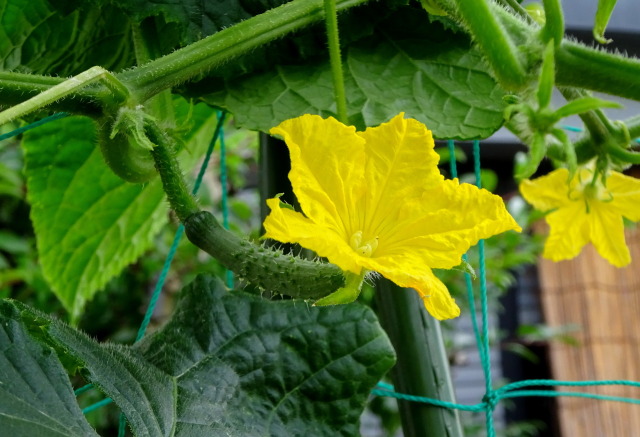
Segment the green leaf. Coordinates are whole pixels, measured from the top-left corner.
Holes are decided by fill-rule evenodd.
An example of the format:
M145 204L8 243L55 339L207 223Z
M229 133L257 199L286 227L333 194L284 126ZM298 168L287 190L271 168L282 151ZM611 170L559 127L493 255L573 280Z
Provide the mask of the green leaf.
M24 140L28 194L43 274L60 300L73 317L77 317L86 302L111 279L152 245L154 237L166 223L167 208L159 178L146 185L129 184L115 176L105 164L98 148L94 123L88 118L71 117L46 124L26 134ZM198 105L191 120L195 126L185 138L186 146L182 156L186 168L191 168L210 140L216 120L215 113L204 105ZM180 111L184 120L189 105L183 102Z
M69 117L42 126L25 135L24 141L28 194L43 274L60 300L73 317L78 316L84 304L114 276L151 246L153 237L166 223L166 207L163 203L163 192L157 180L145 186L126 183L113 174L104 163L98 148L94 123L89 118Z
M586 96L571 101L555 111L553 115L558 120L573 115L579 114L598 109L605 108L623 108L622 104L610 100L606 100L590 96Z
M355 304L326 308L309 307L299 301L270 301L238 291L228 292L218 278L201 276L184 289L173 317L164 328L133 346L100 344L65 324L18 302L0 302L0 308L12 321L20 317L30 326L30 333L54 347L62 359L76 362L85 368L88 377L124 411L136 436L159 436L172 435L188 437L227 435L238 436L292 435L333 436L358 435L358 420L371 389L395 362L395 354L374 313L366 306ZM1 378L0 387L6 382Z
M436 137L458 139L486 138L502 125L503 117L503 92L488 73L480 53L472 47L466 36L445 31L439 23L428 23L427 13L418 8L405 7L398 10L378 25L373 34L343 48L346 87L350 122L360 128L384 123L400 112L424 122ZM331 70L325 57L299 64L277 65L262 73L239 75L235 78L208 83L213 92L203 98L208 103L231 110L239 124L250 129L266 131L286 119L309 113L335 116L336 108L333 100Z
M77 15L72 15L62 18L54 12L46 0L0 0L0 27L3 31L0 37L0 70L13 70L20 67L27 69L34 55L43 54L38 53L39 49L49 49L55 53L50 53L41 60L46 66L48 60L55 58L68 49L73 37L73 33L76 26ZM47 36L52 38L49 45L46 40ZM57 29L55 34L49 30L53 28Z
M0 70L55 74L65 76L78 73L95 65L99 65L107 69L118 70L132 65L134 57L130 34L130 22L115 8L88 8L84 10L56 10L47 0L0 0L0 27L3 31L0 35Z
M114 400L126 415L136 436L172 436L175 419L176 401L175 380L159 369L151 365L135 350L128 346L107 343L99 344L83 333L58 320L16 301L0 302L0 308L11 308L13 318L19 315L29 328L30 333L51 345L58 353L60 359L67 362L74 361L80 366L86 369L88 379Z
M4 435L15 437L36 437L40 436L55 437L73 437L98 436L86 421L79 408L66 372L50 348L38 344L29 337L16 308L5 302L0 302L0 428Z
M371 310L359 304L354 304L323 308L310 307L299 301L269 301L241 292L227 292L219 279L200 275L193 283L184 289L181 300L172 319L163 330L139 343L138 347L147 359L178 379L178 421L175 435L192 437L218 435L278 435L349 436L358 434L358 418L371 389L395 361L395 355L385 334Z

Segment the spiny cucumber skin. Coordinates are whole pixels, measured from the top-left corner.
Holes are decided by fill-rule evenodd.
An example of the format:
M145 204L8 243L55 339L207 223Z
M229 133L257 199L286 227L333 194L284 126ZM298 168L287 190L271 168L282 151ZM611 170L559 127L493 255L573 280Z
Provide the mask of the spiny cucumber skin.
M235 273L263 289L301 299L321 299L344 285L345 280L340 269L333 264L321 263L288 256L279 251L265 248L244 240L221 227L213 215L206 211L200 211L189 216L184 222L186 235L192 243L212 256Z

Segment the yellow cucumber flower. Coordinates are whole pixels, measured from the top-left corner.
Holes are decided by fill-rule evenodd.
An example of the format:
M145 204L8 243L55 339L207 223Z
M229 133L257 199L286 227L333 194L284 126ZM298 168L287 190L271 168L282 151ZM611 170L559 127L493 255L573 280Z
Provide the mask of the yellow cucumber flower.
M591 242L602 257L618 268L628 265L631 260L629 250L625 242L623 216L635 222L640 220L640 180L612 171L607 173L605 185L600 178L594 178L594 169L590 166L580 168L570 180L570 172L566 169L562 168L534 180L524 180L520 185L520 191L527 202L542 211L553 210L545 218L550 227L550 233L546 241L542 256L553 261L567 260L576 257L587 243Z
M501 198L469 184L459 184L458 180L445 180L437 167L439 156L435 151L431 133L422 123L399 114L389 122L361 132L332 118L324 119L315 115L306 115L285 121L271 130L270 134L283 136L290 152L291 168L289 177L304 215L280 204L278 197L267 200L271 212L264 222L265 237L286 243L298 243L334 263L346 272L346 286L315 304L345 303L356 299L366 272L377 272L402 287L417 289L431 315L441 320L459 316L460 311L444 284L434 276L431 268L448 269L460 264L462 255L479 240L509 230L521 230L507 211Z

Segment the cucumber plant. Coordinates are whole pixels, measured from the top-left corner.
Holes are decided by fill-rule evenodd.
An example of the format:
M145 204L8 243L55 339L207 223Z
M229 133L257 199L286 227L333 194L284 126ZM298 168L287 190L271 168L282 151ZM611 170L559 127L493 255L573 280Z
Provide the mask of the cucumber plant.
M436 137L466 140L488 137L505 122L532 149L522 176L531 175L545 156L570 167L595 159L601 168L621 168L640 161L632 139L640 135L640 117L611 122L602 109L614 105L588 96L591 90L640 101L640 61L564 38L564 20L559 0L544 0L534 18L514 0L431 0L419 2L348 0L295 0L288 2L231 2L223 14L211 2L170 0L160 5L153 2L98 1L72 5L62 1L36 0L28 15L19 0L0 0L7 35L0 47L4 71L0 71L0 125L55 110L91 118L97 133L86 129L86 120L79 116L63 126L86 138L59 137L80 149L85 138L93 150L63 154L54 129L46 130L52 141L32 133L25 140L28 186L43 267L50 280L76 276L75 290L55 289L73 316L101 285L90 278L122 255L126 259L116 270L137 258L167 218L161 206L165 194L191 242L258 287L304 299L320 300L345 284L342 272L332 264L300 259L251 242L223 229L212 214L202 210L187 188L180 159L171 95L176 93L230 112L246 127L263 130L308 111L339 118L360 128L376 125L402 111L428 124ZM53 377L36 379L47 394L69 391L68 381L59 378L63 364L81 371L124 409L136 435L192 435L190 417L214 417L223 402L195 389L202 377L235 400L252 398L252 389L264 389L253 377L282 364L272 357L285 357L296 371L288 375L275 372L272 385L288 382L266 415L254 420L232 415L233 423L198 430L203 434L252 435L253 430L283 434L287 424L300 436L313 430L319 435L355 434L353 411L359 411L369 389L393 363L393 354L373 315L365 310L310 308L306 318L244 295L232 296L216 283L200 278L163 332L134 347L100 345L50 317L12 301L1 301L0 316L20 348L0 347L25 369L39 356ZM336 356L347 357L349 372L337 372L322 396L332 396L331 412L348 412L336 419L309 399L297 414L313 416L315 429L280 416L289 396L309 389L302 380L322 388ZM325 54L325 31L314 26L337 12L345 23L341 39L331 38L331 62ZM587 131L574 143L556 126L564 116L578 113ZM252 351L240 347L245 334L254 348L282 345L277 354L265 349L265 368L250 368ZM87 217L110 221L100 238L118 240L121 247L94 245L93 224ZM614 2L603 0L594 30L601 40ZM286 350L320 350L322 369ZM556 111L550 108L550 94L557 85L570 103ZM121 180L105 174L93 160L96 143L106 164ZM308 337L328 331L335 340L328 350ZM206 309L214 306L220 320L232 312L241 315L219 327ZM112 9L127 22L126 33L99 15L112 16ZM69 192L59 192L47 181L62 177ZM180 354L183 345L206 345L209 349ZM126 384L118 384L106 363L114 363ZM1 369L0 382L18 380L8 369ZM72 435L88 435L83 424L77 429L65 422ZM84 65L96 55L112 65ZM42 68L26 60L41 53ZM74 183L94 189L78 195ZM341 324L340 317L349 322L344 330L328 329ZM73 182L87 164L86 179ZM201 320L211 337L196 330ZM207 304L199 307L197 299L199 289ZM362 384L345 384L363 374ZM56 424L46 424L48 432L59 431ZM195 410L204 405L209 409L201 416ZM103 53L116 40L118 49ZM12 393L31 404L23 392ZM238 331L242 338L221 335ZM334 19L325 21L337 32ZM46 354L55 349L59 360ZM335 75L341 60L344 72ZM152 405L142 412L136 405Z

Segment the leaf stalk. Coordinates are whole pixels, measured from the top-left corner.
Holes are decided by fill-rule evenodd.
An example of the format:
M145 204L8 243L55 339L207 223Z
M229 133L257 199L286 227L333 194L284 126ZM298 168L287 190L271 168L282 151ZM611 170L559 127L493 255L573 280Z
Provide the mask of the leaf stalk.
M344 124L348 124L348 119L345 89L339 37L338 23L335 0L324 0L325 19L332 76L334 88L334 94L337 107L337 119Z

